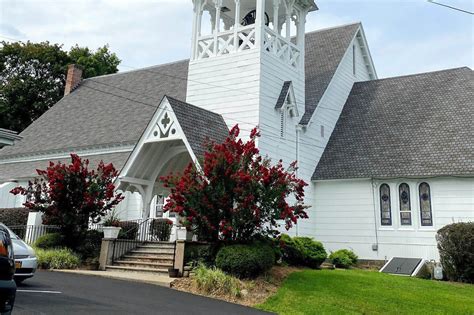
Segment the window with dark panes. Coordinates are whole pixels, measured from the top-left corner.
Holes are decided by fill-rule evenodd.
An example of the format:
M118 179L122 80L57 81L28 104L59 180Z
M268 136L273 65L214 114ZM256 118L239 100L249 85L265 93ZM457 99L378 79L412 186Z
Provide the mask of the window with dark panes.
M410 189L408 184L404 183L402 183L399 187L399 194L400 216L400 224L405 226L413 224L412 223L411 209L410 196Z
M431 202L431 198L430 187L428 183L424 182L419 185L419 191L420 211L421 225L424 226L432 226L433 224L432 213Z
M381 225L384 226L388 226L392 225L391 207L390 196L390 189L389 185L383 183L380 187L380 201L381 221Z

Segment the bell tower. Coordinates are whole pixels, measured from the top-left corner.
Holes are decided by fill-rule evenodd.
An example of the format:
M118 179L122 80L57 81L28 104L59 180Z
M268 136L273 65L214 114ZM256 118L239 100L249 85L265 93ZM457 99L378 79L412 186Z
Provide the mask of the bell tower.
M305 49L305 27L306 17L309 12L318 10L313 0L193 0L194 8L191 58L189 68L187 92L187 102L221 114L229 126L239 123L244 138L254 126L258 125L262 133L258 147L276 140L281 144L287 138L294 142L296 134L296 126L304 113L305 87L304 53ZM272 148L268 147L264 153L270 155Z

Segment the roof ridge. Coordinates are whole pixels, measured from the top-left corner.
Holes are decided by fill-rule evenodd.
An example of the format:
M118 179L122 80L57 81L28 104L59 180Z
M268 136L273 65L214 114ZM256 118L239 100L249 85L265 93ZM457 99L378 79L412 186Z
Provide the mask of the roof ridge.
M446 69L429 71L425 72L421 72L412 74L401 75L390 77L382 78L371 80L357 82L354 84L357 84L369 82L373 82L386 81L395 79L399 79L412 77L430 75L428 74L433 74L445 72L456 71L464 69L473 70L468 67L469 66L461 66L463 67L450 68Z
M305 33L305 35L315 33L321 32L334 29L347 27L349 26L358 25L362 25L362 22L358 21L359 22L353 22L336 26L332 26L319 29L311 31Z
M84 79L83 81L89 80L90 79L94 79L119 75L132 73L135 72L152 69L153 68L159 68L165 66L171 65L184 62L187 62L191 59L182 59L180 60L174 61L156 65L133 69L115 73L102 75L97 76Z
M166 97L168 99L186 104L207 112L209 113L223 118L222 115L216 112L212 111L209 110L193 104L189 103L185 101L180 100L176 98L169 96L165 94L164 97Z

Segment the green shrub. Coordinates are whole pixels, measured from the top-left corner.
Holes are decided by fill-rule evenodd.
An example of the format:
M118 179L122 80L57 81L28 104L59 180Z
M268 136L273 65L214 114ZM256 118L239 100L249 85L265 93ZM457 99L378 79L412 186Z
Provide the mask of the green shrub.
M37 248L43 249L47 249L58 248L63 246L63 238L60 233L49 233L40 237L35 241L34 246Z
M103 236L103 233L96 230L88 230L85 234L83 240L76 249L77 254L79 255L82 260L88 260L98 258L100 254L101 245Z
M152 234L156 240L163 241L169 241L173 224L174 223L170 220L165 218L157 218L159 219L154 219L151 223L150 229Z
M190 264L194 265L203 264L207 266L215 265L215 260L217 253L220 248L220 244L212 243L186 243L184 257L184 264Z
M203 265L199 265L195 270L195 275L193 279L198 289L208 294L223 294L228 295L234 297L240 297L241 293L241 284L239 280L231 276L226 274L221 270L214 267L212 268L208 268Z
M216 257L216 266L226 272L239 278L252 278L257 276L270 269L274 265L275 259L274 253L271 247L265 244L259 243L249 245L233 245L222 247L219 251Z
M312 268L319 268L324 261L327 257L327 254L323 246L320 242L315 241L311 238L305 237L296 237L292 238L284 233L280 238L280 242L282 249L282 257L284 261L290 265L301 266L306 266Z
M469 222L465 223L456 223L448 225L439 230L436 236L440 258L444 273L449 280L474 283L474 222Z
M38 262L38 267L45 269L73 269L78 267L80 263L79 257L70 250L65 248L61 249L41 249L37 248L35 249Z
M137 238L139 225L137 222L131 221L120 221L117 226L122 228L119 233L118 238L119 239L123 239L134 240Z
M22 226L27 224L28 215L30 211L29 209L23 208L4 208L0 209L0 221L4 224L9 227L14 226Z
M339 268L348 268L352 266L356 265L358 258L356 254L353 251L345 249L341 249L330 254L329 258L334 265Z

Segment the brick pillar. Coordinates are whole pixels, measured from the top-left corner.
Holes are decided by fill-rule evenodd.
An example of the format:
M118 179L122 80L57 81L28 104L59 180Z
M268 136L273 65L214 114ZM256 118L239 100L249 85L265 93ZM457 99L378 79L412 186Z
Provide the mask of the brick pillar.
M71 93L74 89L78 87L82 79L82 74L83 70L82 69L79 65L71 64L69 66L68 64L68 69L67 73L65 89L64 94L65 96Z

